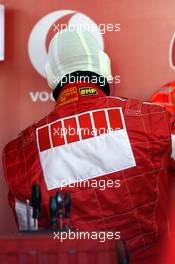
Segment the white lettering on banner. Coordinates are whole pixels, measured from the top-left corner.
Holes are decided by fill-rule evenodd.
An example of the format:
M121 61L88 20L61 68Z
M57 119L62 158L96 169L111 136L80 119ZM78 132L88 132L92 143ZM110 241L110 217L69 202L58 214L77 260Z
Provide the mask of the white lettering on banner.
M51 101L55 101L52 95L52 91L51 93L44 91L38 92L40 91L32 92L33 91L29 92L29 95L32 101L33 103L34 101L34 103L39 101L44 102L51 100Z
M38 128L36 132L37 136L37 144L45 181L48 189L49 190L65 186L63 180L70 183L70 184L98 177L104 175L136 166L135 160L133 154L125 125L122 109L118 107L118 108L99 109L60 119ZM66 129L70 125L75 129L80 128L79 133L73 134L64 134L64 137L59 133L55 133L56 129ZM88 133L87 135L83 129L85 124L91 132L96 127L96 133ZM98 132L101 127L104 127L103 134L99 134Z

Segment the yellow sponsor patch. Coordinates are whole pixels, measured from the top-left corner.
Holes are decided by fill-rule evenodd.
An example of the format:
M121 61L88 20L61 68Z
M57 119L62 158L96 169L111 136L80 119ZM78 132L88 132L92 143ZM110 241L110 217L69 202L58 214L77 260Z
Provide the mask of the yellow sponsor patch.
M84 88L79 88L79 92L81 96L96 95L98 94L98 92L96 88L88 87L82 87Z
M56 103L60 106L65 105L65 104L74 102L78 101L78 94L77 87L72 87L68 88L62 91L60 94L58 98L58 103Z

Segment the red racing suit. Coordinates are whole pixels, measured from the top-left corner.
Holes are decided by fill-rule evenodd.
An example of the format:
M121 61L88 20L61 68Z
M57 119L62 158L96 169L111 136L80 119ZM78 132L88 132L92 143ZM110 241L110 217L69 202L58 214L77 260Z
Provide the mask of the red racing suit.
M50 222L49 209L49 197L56 194L60 189L63 193L67 191L71 192L72 200L71 227L75 229L92 231L93 230L106 230L120 231L121 238L126 239L134 263L151 263L151 261L144 262L145 256L142 252L149 252L150 256L155 255L158 250L158 244L160 240L167 231L168 225L167 217L168 191L168 185L170 174L175 172L175 152L172 146L172 137L173 123L163 106L132 99L124 99L105 95L96 84L67 84L59 96L55 109L43 119L22 131L18 137L6 145L3 154L4 174L10 190L9 195L9 202L14 211L20 230L26 229L25 201L31 198L32 184L40 183L42 197L41 206L41 216L39 222L39 228L47 228ZM102 181L108 184L105 188L101 188ZM87 186L81 186L85 182L91 183Z

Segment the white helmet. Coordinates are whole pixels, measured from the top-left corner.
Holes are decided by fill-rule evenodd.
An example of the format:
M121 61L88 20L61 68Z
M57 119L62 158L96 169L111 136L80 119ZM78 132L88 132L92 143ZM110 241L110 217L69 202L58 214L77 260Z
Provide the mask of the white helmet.
M48 57L45 67L46 76L49 86L53 89L55 89L57 85L65 75L78 71L90 71L103 76L109 79L111 75L110 59L106 53L102 51L97 41L93 35L88 31L81 30L71 31L68 29L57 33L55 35L52 39L49 46Z

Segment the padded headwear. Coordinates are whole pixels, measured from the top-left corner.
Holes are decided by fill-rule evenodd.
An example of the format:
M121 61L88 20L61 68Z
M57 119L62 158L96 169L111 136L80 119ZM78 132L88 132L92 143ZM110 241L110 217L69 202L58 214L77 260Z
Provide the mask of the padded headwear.
M49 47L48 55L48 59L45 66L46 75L48 82L49 86L53 89L55 89L57 85L65 75L78 71L89 71L103 76L108 79L111 77L111 73L110 60L107 54L103 52L94 36L88 31L81 30L71 31L69 29L56 33L51 41Z

